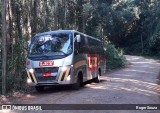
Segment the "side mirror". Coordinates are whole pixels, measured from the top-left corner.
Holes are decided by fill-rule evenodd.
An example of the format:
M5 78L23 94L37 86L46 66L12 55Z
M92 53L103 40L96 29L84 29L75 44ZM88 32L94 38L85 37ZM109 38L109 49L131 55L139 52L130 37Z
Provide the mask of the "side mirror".
M79 44L81 41L81 36L80 35L76 35L77 41Z

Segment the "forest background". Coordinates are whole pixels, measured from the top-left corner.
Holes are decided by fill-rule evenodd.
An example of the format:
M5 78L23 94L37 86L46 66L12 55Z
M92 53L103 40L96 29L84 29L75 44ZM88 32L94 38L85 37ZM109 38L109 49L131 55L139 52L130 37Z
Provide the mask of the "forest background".
M125 66L125 60L122 53L133 55L143 55L160 57L160 0L6 0L7 7L6 8L6 30L7 35L6 40L7 51L6 49L7 59L7 87L8 91L19 90L27 90L26 81L25 62L27 51L27 41L36 34L43 32L56 30L61 29L73 29L98 38L102 40L105 50L107 62L106 62L108 70L109 69ZM0 46L2 46L2 35L3 31L2 20L0 20L0 35L1 39L0 42ZM0 12L0 16L2 19L2 5L1 5ZM2 60L2 55L1 55L0 59ZM1 64L4 63L0 60ZM0 5L2 3L0 0ZM0 50L1 53L2 54L2 50ZM0 78L0 82L2 81ZM0 89L1 92L1 86Z

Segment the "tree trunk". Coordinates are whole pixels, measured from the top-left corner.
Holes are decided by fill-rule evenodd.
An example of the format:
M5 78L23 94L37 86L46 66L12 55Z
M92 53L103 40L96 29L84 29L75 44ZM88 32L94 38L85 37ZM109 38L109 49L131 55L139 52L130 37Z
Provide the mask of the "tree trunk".
M55 26L54 25L55 29L58 29L58 13L57 15L58 11L57 13L58 5L58 1L56 0L54 0L55 5L54 9L55 7L54 12L54 16L55 22L54 20Z
M26 39L28 41L31 37L31 33L30 28L31 30L30 21L30 15L31 9L30 11L29 1L23 0L22 7L22 14L23 28L22 27L23 31L23 35Z
M64 27L66 30L67 26L66 27L67 24L66 23L67 19L66 21L67 17L67 2L68 1L64 0L64 9L65 13L64 18Z
M32 30L32 35L35 35L37 31L37 20L38 22L37 18L38 20L37 15L37 9L38 5L37 7L38 0L34 0L33 3L33 9L32 18L33 16L32 21L33 21L32 24L32 28L31 26Z
M82 15L83 11L83 0L78 0L77 3L77 13L76 11L77 15L77 21L78 31L83 32L83 16L82 18L83 14Z
M7 67L6 69L7 63L7 55L6 40L6 8L7 0L2 0L2 94L5 95L6 95L6 77L7 79L6 74L7 76L6 71Z

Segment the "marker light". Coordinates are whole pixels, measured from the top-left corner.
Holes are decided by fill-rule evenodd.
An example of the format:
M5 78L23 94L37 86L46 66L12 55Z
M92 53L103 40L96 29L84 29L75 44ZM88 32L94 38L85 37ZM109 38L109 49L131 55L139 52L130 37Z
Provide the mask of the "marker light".
M27 83L30 84L32 82L30 78L27 78Z
M27 59L26 65L30 65L30 61L28 60Z
M33 73L35 71L33 69L29 69L29 72Z

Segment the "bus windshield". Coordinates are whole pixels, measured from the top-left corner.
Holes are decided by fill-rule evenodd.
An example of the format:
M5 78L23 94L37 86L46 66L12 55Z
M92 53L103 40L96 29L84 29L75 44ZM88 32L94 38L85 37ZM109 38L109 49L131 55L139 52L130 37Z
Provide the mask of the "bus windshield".
M34 41L31 43L28 55L29 57L46 56L66 56L72 53L73 49L72 42L72 35L70 34L61 34L63 33L59 34L45 35L35 37Z

